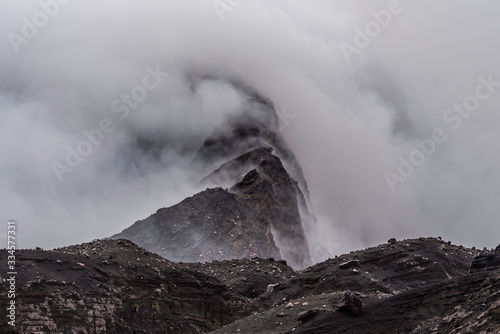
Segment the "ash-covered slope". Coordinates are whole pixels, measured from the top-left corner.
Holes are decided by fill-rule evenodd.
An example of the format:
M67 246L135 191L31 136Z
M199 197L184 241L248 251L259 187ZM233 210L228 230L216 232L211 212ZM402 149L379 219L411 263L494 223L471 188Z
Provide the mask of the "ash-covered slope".
M203 177L197 182L200 187L211 187L169 208L162 208L148 218L137 222L112 238L123 238L131 240L149 251L157 253L171 260L189 262L218 260L258 256L283 259L296 269L304 268L312 263L306 236L315 230L315 219L312 213L306 182L299 164L279 133L279 120L271 103L250 89L237 86L248 97L241 109L226 119L204 143L195 156L192 165Z
M257 312L213 332L219 334L241 333L245 334L312 333L319 334L342 333L370 334L431 333L454 334L477 333L500 333L500 268L484 262L485 258L496 260L499 252L483 252L454 245L435 238L420 238L398 242L393 240L386 244L340 256L315 265L278 284L273 285L273 289L253 300L252 307Z

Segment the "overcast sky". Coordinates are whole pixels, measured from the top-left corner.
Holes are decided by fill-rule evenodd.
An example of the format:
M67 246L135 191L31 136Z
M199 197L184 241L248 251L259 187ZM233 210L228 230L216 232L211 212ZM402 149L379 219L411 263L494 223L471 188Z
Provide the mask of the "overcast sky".
M500 2L491 1L298 1L292 0L90 1L1 1L0 5L0 221L18 220L18 246L52 248L112 235L155 212L158 208L174 204L193 193L186 180L189 155L224 117L242 103L241 94L222 81L197 81L193 77L238 78L270 98L285 119L283 134L304 169L322 236L309 242L328 247L331 255L384 242L393 237L440 236L457 244L490 248L500 244L500 157L498 153L500 120ZM95 135L90 147L82 141L97 127L103 136ZM86 152L82 158L66 158L71 150ZM5 245L6 227L0 245Z

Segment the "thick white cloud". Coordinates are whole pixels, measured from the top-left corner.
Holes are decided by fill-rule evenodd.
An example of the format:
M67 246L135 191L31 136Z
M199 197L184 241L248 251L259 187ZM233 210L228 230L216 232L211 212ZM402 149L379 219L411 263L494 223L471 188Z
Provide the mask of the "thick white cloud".
M293 114L283 133L304 168L323 236L314 242L324 243L335 253L383 242L390 237L440 236L460 244L492 247L498 245L499 158L494 147L500 142L499 126L500 86L455 130L442 118L445 111L474 93L480 76L500 81L498 38L500 34L499 4L489 1L472 3L468 1L402 1L389 23L348 61L341 50L342 43L354 44L355 27L362 29L374 19L372 11L379 13L394 1L349 2L272 0L244 1L224 13L222 22L211 1L70 1L54 11L55 15L15 52L9 39L13 33L22 36L23 18L43 20L41 4L54 3L44 0L37 2L5 2L0 5L0 78L0 180L1 220L18 219L21 247L53 247L113 234L160 207L170 205L191 194L184 166L190 158L179 153L194 149L228 112L237 109L242 100L237 91L221 82L208 81L193 86L193 77L232 77L254 87L274 101L278 110ZM53 161L64 162L67 146L74 148L85 138L81 131L95 129L104 117L112 121L113 130L60 184L51 167ZM385 171L397 172L399 154L407 158L416 147L413 140L431 138L434 128L442 128L448 136L413 174L391 191L384 176ZM147 95L124 120L111 110L112 102L142 85L146 74L157 66L168 75L155 90L147 90Z

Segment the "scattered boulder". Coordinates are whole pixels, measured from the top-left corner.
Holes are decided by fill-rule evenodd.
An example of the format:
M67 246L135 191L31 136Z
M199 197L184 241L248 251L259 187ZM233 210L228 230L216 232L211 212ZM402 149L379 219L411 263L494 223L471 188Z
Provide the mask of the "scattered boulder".
M340 302L337 307L339 312L343 312L349 314L353 316L359 316L362 312L363 305L361 300L355 293L348 291L346 292L345 292L340 301Z
M398 241L394 238L392 238L388 240L388 244L396 244L397 242Z
M321 310L316 308L310 310L301 312L298 317L297 320L304 323L305 322L307 322L311 320L318 315L321 311Z

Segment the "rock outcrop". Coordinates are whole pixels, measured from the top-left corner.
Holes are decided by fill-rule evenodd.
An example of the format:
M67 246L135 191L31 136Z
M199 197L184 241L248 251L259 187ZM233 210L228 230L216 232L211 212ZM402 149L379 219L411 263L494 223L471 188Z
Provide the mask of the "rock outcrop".
M487 251L477 256L471 264L470 268L470 272L476 272L482 270L488 270L498 268L500 268L500 244L495 250L491 252Z
M16 326L11 333L49 333L54 334L77 333L198 333L212 330L231 322L246 314L246 299L212 276L180 267L157 255L146 251L127 240L104 240L50 251L36 250L20 250L16 252L18 273L16 284ZM7 317L3 315L7 307L7 298L2 298L0 302L1 312L0 327L3 333L8 333ZM1 258L6 258L7 250L0 250ZM5 277L0 277L1 287L5 286ZM2 262L2 275L7 272Z
M339 312L343 312L350 315L354 316L358 316L361 314L362 310L363 304L361 300L356 293L355 293L348 291L344 293L344 294L341 298L340 302L337 307Z

